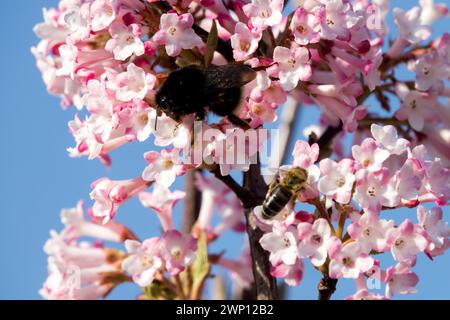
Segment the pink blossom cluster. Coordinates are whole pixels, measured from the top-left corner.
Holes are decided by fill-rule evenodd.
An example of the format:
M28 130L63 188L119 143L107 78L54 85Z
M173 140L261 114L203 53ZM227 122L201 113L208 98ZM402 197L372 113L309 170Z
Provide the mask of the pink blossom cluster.
M314 267L323 272L326 265L328 276L335 279L346 278L356 279L358 291L353 298L392 298L394 293L403 294L415 292L418 276L410 270L415 266L417 254L423 253L431 259L444 253L449 247L450 228L443 218L443 207L448 203L450 192L450 170L443 165L441 159L428 160L424 145L420 145L411 150L409 141L398 137L396 129L392 126L379 126L375 124L371 127L372 137L365 138L361 144L352 146L352 158L344 158L337 162L325 158L316 165L319 150L317 144L310 146L307 142L299 140L295 145L293 165L307 168L309 175L307 191L300 196L300 201L316 205L316 212L297 211L291 206L286 207L275 219L268 222L260 217L261 207L254 208L261 228L267 232L260 240L261 247L270 252L271 272L273 276L283 278L289 285L298 285L303 278L304 260L309 259ZM391 220L381 219L380 211L404 207L417 207L417 224L408 219L397 225ZM380 296L367 290L365 279L376 276L387 285L385 296ZM373 255L390 252L397 264L384 270ZM421 204L433 202L439 205L428 210Z
M48 256L48 267L49 275L40 293L46 299L78 299L82 300L100 299L106 296L114 288L123 282L132 281L142 287L148 286L156 279L161 280L165 271L172 275L177 275L181 272L195 260L197 245L197 240L191 236L182 234L178 231L173 229L165 231L161 238L155 237L139 242L133 233L121 224L111 221L104 226L97 218L92 217L91 221L86 220L84 216L83 204L80 200L76 208L63 209L61 213L61 221L66 227L59 233L53 230L50 234L50 238L44 246L44 250ZM123 243L127 251L104 247L104 241ZM95 242L80 241L84 237L94 238Z
M90 221L85 219L82 200L75 208L61 210L61 222L66 226L61 232L51 231L50 238L44 246L44 250L48 256L48 277L40 291L41 296L47 299L57 300L66 299L89 300L103 298L117 285L124 281L119 262L123 259L123 254L120 250L104 247L104 241L120 243L128 239L135 239L135 235L130 230L115 221L105 225L94 219ZM96 242L90 242L79 240L85 237L94 238Z
M151 284L159 272L166 270L172 275L177 275L195 261L195 254L197 247L197 241L189 235L183 235L179 232L175 230L170 230L165 232L161 238L155 237L148 239L141 243L135 240L126 240L125 245L129 255L122 263L122 269L126 272L132 275L133 281L143 288Z
M298 285L303 277L305 258L326 277L355 279L357 290L351 299L390 298L395 294L413 293L419 277L412 271L418 254L423 253L431 259L444 253L449 245L449 227L442 217L450 196L450 33L432 39L433 23L450 15L446 5L422 0L411 9L393 8L394 30L387 28L390 0L243 0L233 1L211 0L61 0L56 8L44 9L44 21L33 28L40 41L32 50L48 92L61 98L61 106L74 114L68 124L75 145L67 149L69 156L98 159L110 167L112 152L130 143L140 143L142 147L142 165L135 176L120 180L104 177L91 183L89 220L85 220L81 203L74 209L63 210L62 219L65 229L59 233L53 232L45 247L49 260L49 276L41 292L44 297L54 299L94 299L104 297L121 282L132 281L142 288L145 298L201 298L201 291L210 271L210 264L227 269L237 288L250 288L254 279L251 274L253 247L244 246L241 256L235 259L213 252L210 245L230 230L238 233L251 232L251 218L265 232L259 243L269 255L272 276L283 278L289 285ZM305 168L308 175L304 191L294 199L315 209L300 210L292 201L272 221L260 218L261 207L244 203L257 189L244 194L233 176L251 169L249 159L257 159L269 137L259 137L251 145L247 139L240 142L246 148L239 148L233 143L238 136L283 123L287 105L293 100L302 110L313 106L321 113L317 124L308 121L304 133L309 142L298 140L294 147L292 164L278 168L282 172L293 167ZM175 121L156 104L156 95L172 71L192 64L244 64L254 69L257 77L242 87L240 102L232 114L247 123L251 129L244 131L226 117L218 119L208 117L199 124L194 114ZM116 221L117 210L134 197L157 216L162 227L162 234L139 241L127 228ZM203 194L192 227L187 233L178 232L174 207L181 201L189 205L191 191ZM396 208L417 208L417 222L408 219L398 224L384 217ZM192 170L197 170L191 190L174 190L175 182ZM383 269L375 255L390 251L396 264ZM375 278L387 285L384 296L371 291L366 284ZM103 241L123 243L125 250L104 247ZM247 161L225 161L230 150ZM84 237L95 238L94 242L80 241ZM215 138L202 141L205 133ZM299 123L293 120L292 135Z

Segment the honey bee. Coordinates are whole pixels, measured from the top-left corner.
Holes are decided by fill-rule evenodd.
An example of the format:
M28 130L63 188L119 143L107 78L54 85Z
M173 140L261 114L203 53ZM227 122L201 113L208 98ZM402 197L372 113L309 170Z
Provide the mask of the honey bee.
M305 186L308 176L307 172L305 169L298 167L294 167L285 172L278 180L278 178L270 185L268 194L263 203L261 212L264 219L270 219L274 217L296 196L305 191Z
M241 95L242 87L256 78L256 71L244 64L231 63L223 66L211 65L206 66L196 65L188 66L171 72L156 95L156 103L161 110L176 121L180 121L182 117L192 114L196 115L197 119L204 119L208 110L220 116L228 118L230 122L240 127L247 129L249 128L248 124L233 113L238 106L241 99Z

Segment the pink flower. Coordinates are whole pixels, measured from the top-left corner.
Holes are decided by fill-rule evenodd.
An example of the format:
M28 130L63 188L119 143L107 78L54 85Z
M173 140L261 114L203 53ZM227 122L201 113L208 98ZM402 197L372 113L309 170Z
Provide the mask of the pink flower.
M148 182L139 177L134 179L119 181L113 181L106 178L102 178L94 182L91 186L93 190L90 194L91 199L95 201L95 202L91 210L93 216L98 217L103 217L103 223L105 224L115 216L118 206L145 189L148 185Z
M408 159L396 174L394 178L395 182L394 192L398 193L398 196L402 199L414 204L417 200L419 196L419 192L422 184L422 176L420 173L420 169L412 159Z
M320 192L342 204L349 203L354 182L355 182L355 177L353 173L353 161L349 159L344 159L337 163L335 161L328 159L323 159L320 163L321 176L319 180L318 188Z
M397 26L400 33L400 38L408 41L413 44L419 43L420 41L425 40L431 35L431 30L429 26L422 25L420 19L421 11L421 7L414 7L406 12L399 8L394 8L393 11L394 17L394 21Z
M98 300L104 298L111 290L112 286L109 284L101 284L101 281L92 281L81 286L79 281L75 277L79 269L65 267L56 261L53 257L49 257L48 262L48 270L49 274L42 288L39 293L44 299L53 300ZM88 272L92 272L96 275L100 274L102 270L95 271L93 270L88 270ZM105 272L111 272L111 269L102 271Z
M149 90L153 89L156 82L155 76L151 74L147 74L142 68L138 67L133 63L132 63L127 66L127 71L117 75L113 82L108 83L108 88L115 91L116 100L117 99L124 102L128 102L134 99L144 99L147 94Z
M380 126L376 124L371 124L371 132L378 146L387 150L391 154L399 155L405 152L410 144L408 140L402 138L398 138L397 131L395 127L390 125L384 126Z
M317 161L319 154L319 146L315 143L311 145L305 141L301 140L297 140L296 145L295 143L293 154L294 160L293 165L307 169Z
M50 237L46 242L44 246L44 251L54 262L58 264L60 270L67 269L72 265L84 269L95 268L108 263L108 251L102 248L96 247L88 243L81 244L76 242L76 239L72 239L66 238L66 234L65 230L59 234L53 230L50 233ZM114 269L109 267L109 270Z
M168 56L175 56L179 55L182 49L191 49L195 47L202 47L203 43L200 37L193 31L192 26L194 21L192 16L189 12L179 16L175 12L161 15L160 25L160 29L152 38L155 43L159 45L165 45Z
M67 7L61 15L59 22L64 25L67 29L68 33L68 39L70 42L77 43L87 39L90 36L91 30L90 5L92 4L90 2L78 3L75 2L71 5Z
M315 9L315 14L319 20L321 28L321 34L325 39L332 40L338 39L344 41L349 41L351 37L350 29L358 23L360 18L354 13L349 3L339 0L330 0L325 2L325 6L319 7Z
M369 170L376 171L380 170L383 166L384 161L388 158L390 154L389 151L379 148L378 147L376 142L371 138L366 138L360 146L356 145L352 147L352 153L353 157L356 161L356 168L363 168Z
M215 208L225 203L225 197L230 191L223 182L213 177L207 177L202 174L197 173L195 183L196 188L202 193L202 201L198 219L197 218L197 227L201 230L206 230L209 228L214 211Z
M414 162L420 173L424 174L419 196L419 200L424 199L424 201L435 201L439 204L446 204L449 198L450 187L449 183L450 175L450 170L446 167L441 159L435 158L433 161L425 160L426 152L424 145L419 145L409 152L410 160Z
M446 17L449 13L449 9L445 3L440 3L436 4L435 5L434 0L420 0L419 2L422 9L421 15L420 18L422 24L427 25L432 25L435 20Z
M280 23L282 19L283 1L281 0L252 0L251 3L245 5L243 8L244 13L250 18L252 26L259 30L263 30L269 27L275 26Z
M298 245L298 253L301 258L309 258L314 266L319 267L325 263L327 257L327 253L328 241L331 236L331 231L330 227L328 223L325 219L321 218L316 220L313 224L307 223L302 223L298 224L297 229L298 233L298 237L300 241Z
M225 200L219 207L219 212L221 216L221 220L219 224L215 226L213 232L215 238L223 234L227 229L231 229L236 232L245 232L246 228L246 225L243 221L243 215L244 213L241 201L237 198L234 194L230 193L230 198L225 199Z
M176 206L177 202L185 197L185 192L180 191L176 191L172 192L158 184L156 184L154 188L153 192L143 192L139 194L139 198L143 206L151 209L155 211L159 218L162 226L163 230L166 231L174 229L172 217L172 209Z
M114 273L118 272L117 267L113 264L117 261L117 257L120 252L112 249L105 249L97 245L94 245L87 242L77 242L77 235L71 239L67 236L75 236L69 232L69 227L59 234L51 230L51 237L44 246L44 250L48 256L48 267L49 275L40 293L44 298L61 300L72 299L101 299L115 286L104 277L104 273Z
M297 85L299 81L308 81L312 75L312 71L310 63L310 55L308 50L304 47L300 47L291 50L284 47L277 46L274 51L274 60L278 65L280 83L283 89L287 91L293 90Z
M193 263L195 259L197 247L197 241L192 236L188 235L182 235L179 231L175 230L171 230L164 233L161 239L160 248L160 252L165 261L165 265L170 274L176 275L183 271L186 267Z
M315 15L310 13L303 8L298 8L295 12L293 17L291 23L290 27L292 31L295 38L296 43L300 45L307 45L310 43L316 43L320 41L320 26L319 21Z
M358 242L363 250L368 253L373 250L379 252L383 252L389 249L390 247L387 240L387 231L391 229L394 225L394 220L386 220L378 219L378 215L371 213L365 213L361 216L356 216L352 224L348 226L348 232L352 239Z
M135 24L130 25L126 26L121 22L116 22L110 25L109 31L112 37L106 44L105 48L106 50L114 53L115 59L119 60L124 61L134 54L134 55L139 56L143 55L145 52L144 44L141 39L141 31L139 26Z
M388 188L388 183L390 183L390 178L386 169L383 169L376 173L366 170L359 170L356 174L356 185L354 199L361 207L361 208L367 212L379 213L383 205L393 207L399 204L399 200L398 194L393 190Z
M449 245L450 228L447 222L443 221L443 213L442 208L438 207L433 207L427 212L426 208L420 205L417 210L418 221L420 226L425 230L425 236L429 242L426 252L432 256L442 248L445 250Z
M400 261L415 261L416 256L419 252L423 252L428 246L428 242L426 238L421 234L417 226L416 226L407 218L403 223L396 228L391 229L388 234L389 241L392 246L391 249L392 254L395 260Z
M112 101L108 94L105 83L98 81L100 80L92 79L87 84L87 93L82 97L82 101L84 105L86 105L87 110L92 113L99 114L111 114L112 108Z
M285 283L290 286L295 286L299 285L304 275L304 265L303 260L297 259L294 265L289 265L281 263L277 265L271 267L271 275L278 278L283 278Z
M392 298L395 293L402 294L411 294L416 292L415 287L419 281L418 277L415 273L410 270L410 265L403 263L398 263L395 267L391 267L387 269L385 275L384 282L386 282L386 292L385 294L387 298Z
M254 208L253 213L255 218L255 223L259 228L265 232L271 232L274 226L278 226L282 225L287 227L300 221L304 222L308 220L300 220L296 218L302 217L304 211L297 213L293 210L292 205L287 205L274 217L271 219L267 219L263 218L262 211L262 206L258 206ZM312 223L312 218L307 221Z
M184 174L186 170L185 165L181 161L179 157L179 151L175 149L171 150L164 149L159 153L155 151L151 151L144 154L144 157L148 164L148 165L144 170L142 174L142 178L146 181L156 182L158 184L164 187L168 188L172 185L175 180L177 176L180 176Z
M190 122L180 124L165 114L161 114L163 115L158 116L156 122L156 131L154 132L155 138L154 144L157 146L161 146L163 147L168 146L172 144L175 148L181 149L188 145L191 141Z
M270 103L274 102L272 101L267 101L272 99L264 99L265 97L264 93L269 89L270 89L272 82L267 72L265 71L261 71L257 73L256 79L247 85L248 86L254 85L250 93L250 99L256 102L261 102L265 100Z
M58 69L56 73L57 76L70 76L71 79L74 79L75 69L78 55L78 51L79 52L77 47L71 44L64 44L59 48L59 52L61 57L61 68Z
M66 227L64 234L66 237L77 238L84 236L97 238L103 240L115 242L122 242L126 239L134 237L129 230L119 223L113 228L111 223L103 225L93 222L87 221L84 216L83 201L78 201L77 207L68 209L61 209L61 221Z
M294 157L293 166L301 167L307 170L308 174L308 178L305 192L300 195L301 200L313 199L319 195L318 187L318 183L320 175L320 169L314 164L317 160L319 155L319 148L317 144L309 145L306 141L298 140L294 146L293 157Z
M336 239L336 241L332 242L329 247L330 264L329 265L329 276L336 279L344 277L345 278L351 278L356 279L362 273L371 269L374 263L373 259L366 253L362 249L358 242L354 242L344 245L340 241Z
M444 163L438 157L434 161L426 162L424 168L425 166L425 177L423 182L423 186L425 190L426 190L434 196L436 201L440 204L445 204L450 197L450 169L444 165Z
M426 98L426 94L418 91L413 90L409 90L407 86L403 84L398 84L396 87L396 91L398 96L402 102L401 107L395 112L395 117L400 120L407 120L413 129L417 131L422 131L425 122L425 118L428 114L431 100Z
M136 111L131 122L133 131L136 133L137 140L141 142L147 140L154 131L157 115L156 110L152 108L143 109Z
M90 9L91 21L91 25L92 31L96 32L100 31L109 27L111 23L115 20L116 16L114 7L111 0L95 0L91 5Z
M143 243L133 240L128 240L125 242L125 246L129 255L122 263L122 270L128 273L132 276L134 282L140 286L143 287L149 286L153 281L156 275L163 267L163 262L159 254L159 249L161 242L160 238L154 237L155 238L146 239Z
M252 264L250 252L248 247L245 247L240 256L235 260L228 259L222 256L221 256L217 262L217 265L227 269L229 272L234 284L241 288L250 288L253 282L253 274L247 271L251 268Z
M242 61L247 59L255 52L258 47L258 44L261 38L261 33L254 30L250 30L244 23L238 22L235 28L235 33L231 37L231 43L233 50L233 56L236 61Z
M358 290L355 294L344 299L347 300L385 300L385 298L384 297L380 295L369 291L366 288Z
M416 73L416 89L423 91L426 91L434 87L442 86L442 82L450 78L450 65L445 61L443 56L440 55L440 52L436 51L432 51L416 59L412 60L408 65L408 67L411 71Z
M294 227L288 227L274 226L272 232L263 235L260 240L260 244L263 249L270 252L270 259L272 265L277 265L281 263L288 265L294 265L297 260L298 254L296 231Z
M257 102L250 100L247 106L248 110L248 114L251 119L251 127L257 127L265 123L270 123L276 121L277 117L276 113L276 109L269 103L265 101Z

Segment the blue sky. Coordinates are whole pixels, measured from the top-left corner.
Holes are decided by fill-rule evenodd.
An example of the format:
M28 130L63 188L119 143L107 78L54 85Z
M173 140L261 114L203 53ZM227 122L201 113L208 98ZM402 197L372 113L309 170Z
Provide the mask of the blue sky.
M74 144L66 123L73 117L74 111L61 111L58 99L48 95L29 49L38 42L31 29L34 25L42 20L41 8L57 5L57 0L34 0L30 1L3 1L1 13L1 38L3 42L0 61L2 74L0 78L1 101L0 114L0 142L1 146L0 167L0 193L2 197L0 204L0 250L1 254L0 275L0 299L40 299L38 291L46 277L46 256L42 249L50 229L60 230L59 213L60 209L74 206L79 199L88 200L91 182L100 177L108 176L114 179L123 179L138 176L145 165L142 154L151 148L151 144L132 144L124 147L112 154L113 166L108 170L97 161L69 158L65 149ZM450 280L447 274L450 261L450 254L431 262L421 255L415 270L421 278L417 294L409 297L420 299L449 299ZM117 219L131 228L142 238L158 234L159 227L154 214L141 207L138 201L132 201L120 208ZM307 264L305 279L301 286L290 291L289 298L313 299L317 296L315 288L320 275ZM230 232L213 248L218 251L240 247L243 239ZM112 293L111 298L116 299L133 298L138 292L133 285L124 285ZM355 291L352 282L342 281L334 298L342 298ZM318 114L309 108L302 116L301 126L308 124ZM415 210L402 210L394 213L396 217L416 219ZM396 0L393 5L409 8L415 1ZM449 29L449 19L436 27L436 34ZM181 211L179 206L174 214L180 217ZM182 181L178 181L175 187L182 188ZM300 137L300 127L295 134Z

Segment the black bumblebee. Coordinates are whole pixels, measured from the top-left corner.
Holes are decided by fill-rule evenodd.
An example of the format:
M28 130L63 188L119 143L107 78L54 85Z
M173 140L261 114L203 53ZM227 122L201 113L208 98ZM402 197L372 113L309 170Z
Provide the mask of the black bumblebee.
M184 115L196 114L197 119L204 119L206 114L206 108L220 116L227 117L234 124L243 128L249 128L248 124L243 120L233 114L241 99L241 90L243 86L256 78L256 71L246 65L233 63L221 66L213 65L204 66L196 65L188 66L171 72L156 95L156 102L159 108L169 116L179 122Z
M270 219L274 217L296 196L305 190L305 185L308 175L305 169L298 167L294 167L284 173L280 180L276 179L271 185L267 196L263 203L261 213L262 211L262 217L266 219Z

